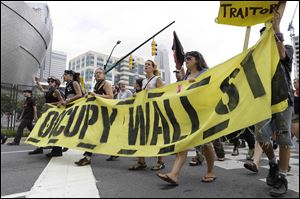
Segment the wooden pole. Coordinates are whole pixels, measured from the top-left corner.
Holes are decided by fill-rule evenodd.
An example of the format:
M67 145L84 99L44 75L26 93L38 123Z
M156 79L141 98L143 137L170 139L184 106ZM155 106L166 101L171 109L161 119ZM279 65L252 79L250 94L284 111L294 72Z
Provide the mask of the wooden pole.
M251 29L251 26L247 26L246 31L244 42L243 51L247 50L248 48L249 41Z

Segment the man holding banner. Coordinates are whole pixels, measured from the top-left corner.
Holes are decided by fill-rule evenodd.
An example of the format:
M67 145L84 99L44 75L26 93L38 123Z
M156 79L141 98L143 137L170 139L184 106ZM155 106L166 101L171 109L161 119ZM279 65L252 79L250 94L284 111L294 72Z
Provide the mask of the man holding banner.
M257 139L268 158L270 167L269 173L266 180L267 184L272 187L270 191L271 196L280 196L286 193L288 188L288 183L286 178L288 170L290 154L290 147L293 145L291 139L291 126L293 107L292 87L290 74L292 69L292 65L293 51L292 46L284 46L283 42L284 40L283 35L280 31L280 15L276 10L272 21L273 27L275 34L275 38L280 58L281 67L277 69L280 74L278 74L284 76L285 82L276 81L275 85L279 87L284 87L287 83L288 101L288 108L282 112L278 113L272 115L272 119L267 125L262 128L262 133L257 135ZM275 154L273 147L270 141L273 132L276 133L277 141L279 145L279 161L277 165ZM277 92L272 94L277 95Z

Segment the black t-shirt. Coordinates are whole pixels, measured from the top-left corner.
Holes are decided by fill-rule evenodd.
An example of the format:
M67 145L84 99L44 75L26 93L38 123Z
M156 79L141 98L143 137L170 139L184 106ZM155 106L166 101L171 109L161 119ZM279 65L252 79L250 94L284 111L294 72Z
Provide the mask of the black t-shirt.
M22 119L24 119L33 120L34 118L34 113L33 106L37 106L36 105L35 99L31 97L27 97L24 103L23 108L23 115Z
M290 45L285 45L286 57L284 60L280 60L281 63L283 67L286 83L287 81L288 89L288 97L289 105L292 106L293 106L294 97L293 93L293 89L291 79L292 64L293 56L293 47Z

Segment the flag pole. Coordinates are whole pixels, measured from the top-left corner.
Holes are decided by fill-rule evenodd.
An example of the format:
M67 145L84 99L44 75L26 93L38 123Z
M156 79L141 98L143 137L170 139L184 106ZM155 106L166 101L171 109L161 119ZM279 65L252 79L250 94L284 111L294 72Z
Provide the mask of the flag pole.
M142 46L153 38L159 34L163 31L170 26L176 22L174 21L172 22L168 25L152 36L148 39L133 50L124 56L110 68L106 71L105 70L105 74L106 74L114 68L122 61L131 54Z

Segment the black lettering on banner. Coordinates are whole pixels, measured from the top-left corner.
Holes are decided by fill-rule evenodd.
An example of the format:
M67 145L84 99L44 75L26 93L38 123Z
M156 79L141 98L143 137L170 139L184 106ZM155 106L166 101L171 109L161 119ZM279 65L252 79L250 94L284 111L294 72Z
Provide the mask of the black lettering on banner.
M53 143L54 144L59 140L57 139L50 139L48 142L48 144Z
M39 129L38 134L39 137L45 137L50 133L57 118L59 114L57 112L53 111L52 111L48 113L45 119ZM47 125L50 120L50 124L48 127ZM50 118L53 116L53 117L51 120ZM45 128L46 130L44 133Z
M270 7L269 14L272 14L273 13L276 8L277 10L278 4L271 4Z
M81 110L77 119L75 119L75 116L79 107L80 106L75 106L74 110L73 111L71 114L66 127L64 133L65 136L67 137L71 137L75 136L78 132L80 128L81 124L81 123L83 120L84 114L86 110L86 105L82 105L84 106L81 106ZM72 131L70 131L71 125L72 127L73 122L75 122L75 124Z
M27 141L31 142L36 143L40 142L40 140L30 137L30 139L29 137Z
M271 97L272 95L271 101L271 105L275 105L275 104L279 103L288 98L288 87L287 83L285 79L284 72L280 61L279 61L274 75L272 78L271 85Z
M163 154L167 153L174 152L175 148L175 144L165 147L161 148L159 152L157 153L159 154Z
M123 149L119 150L118 154L124 154L129 155L133 155L138 151L136 150L130 150L126 149Z
M263 84L258 74L253 58L253 50L251 50L244 59L241 63L241 65L243 68L249 85L251 90L254 97L255 98L263 96L266 94Z
M54 126L53 131L52 129L51 133L49 136L49 138L51 134L52 136L56 136L60 135L63 131L65 127L66 126L60 126L60 125L62 121L66 115L70 115L72 113L73 109L73 108L69 109L67 111L65 110L61 113L57 121ZM58 128L59 126L59 130Z
M95 145L93 145L88 143L80 143L76 146L78 147L86 149L93 149L97 146Z
M265 14L269 12L269 9L265 8L261 10L260 11L259 13L261 14Z
M163 130L162 133L163 131L164 144L169 144L170 142L170 130L169 125L166 119L159 108L157 102L156 103L154 100L153 105L155 109L158 113L160 117L163 129Z
M145 133L146 133L145 135L146 139L145 143L149 142L148 141L150 130L150 105L148 101L146 104L146 128Z
M243 10L242 8L239 8L237 13L236 17L240 17L240 18L244 19Z
M221 91L225 94L225 92L228 96L229 97L229 101L227 105L224 104L222 99L221 98L215 109L215 112L219 114L226 114L234 110L237 106L239 102L239 95L238 90L234 84L232 83L229 84L230 79L234 79L240 71L237 67L228 77L224 79L220 86Z
M209 84L211 77L212 76L210 76L206 78L200 81L201 82L194 83L190 86L186 89L188 90L194 89L208 84Z
M90 97L86 99L86 102L95 101L96 99L96 97Z
M226 120L218 124L203 132L203 140L214 135L215 134L227 128L230 120L228 120L230 119Z
M66 109L71 107L76 103L70 103L72 104L67 104L65 107Z
M170 105L170 102L167 98L165 101L164 99L164 106L170 122L171 122L172 125L174 130L173 133L172 143L178 141L180 137L181 131L180 126L178 122Z
M129 105L134 103L135 99L131 99L129 100L124 100L120 101L115 105Z
M227 17L226 14L227 14L226 11L226 7L231 6L233 5L231 4L222 4L219 6L224 8L223 11L223 17L226 18Z
M88 107L86 113L85 120L82 128L81 129L79 136L79 139L84 139L84 137L86 133L86 131L88 127L88 125L92 125L95 124L98 119L98 112L99 114L98 106L94 105L88 105ZM92 114L90 118L89 119L90 112L91 110Z
M191 134L192 134L198 130L200 126L200 122L196 111L191 104L188 99L187 96L184 96L180 97L180 99L181 103L189 117L191 121L192 127L190 135Z
M153 128L152 137L150 145L156 145L157 143L158 134L161 134L162 133L162 129L159 125L159 115L157 110L155 108L154 111L154 119Z
M161 92L159 93L148 93L148 99L153 98L161 97L164 93L165 92Z
M141 145L145 145L146 143L145 133L144 114L142 108L142 106L137 106L135 114L135 123L134 120L134 108L132 107L129 108L129 120L128 141L128 145L136 145L137 137L140 128L140 143Z
M251 7L248 9L253 10L252 15L256 15L256 11L260 9L262 9L262 7Z
M230 18L235 17L236 17L235 12L236 14L237 10L236 8L230 8Z
M106 143L108 139L111 125L112 125L115 120L117 113L117 109L113 108L110 116L108 115L108 111L107 107L101 106L101 110L103 123L103 130L102 135L100 139L100 143Z

